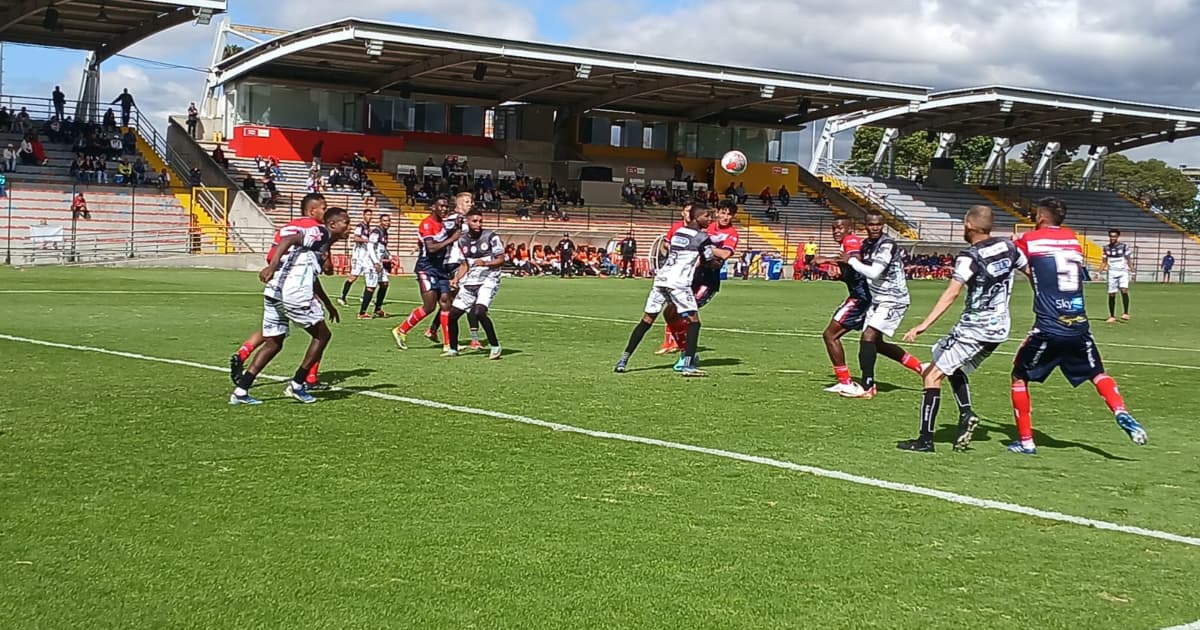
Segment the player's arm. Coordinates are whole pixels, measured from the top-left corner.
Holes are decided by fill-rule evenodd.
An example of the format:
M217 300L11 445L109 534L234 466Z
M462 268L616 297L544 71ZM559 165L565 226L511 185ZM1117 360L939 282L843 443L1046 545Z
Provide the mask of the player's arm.
M449 234L447 238L439 242L431 235L422 235L427 253L436 253L446 249L458 241L456 237L459 231L458 227L454 231Z
M293 247L302 245L304 241L304 233L295 233L282 238L276 247L268 264L260 272L259 276L261 281L265 283L269 282L276 272L284 254Z
M377 271L381 269L382 265L382 259L380 255L380 248L379 235L373 231L367 239L366 252L370 263Z
M870 264L864 263L859 255L855 255L849 258L847 262L853 269L869 279L874 280L879 278L887 268L888 264L892 257L892 250L894 246L890 241L881 245L874 256L877 260Z
M502 254L487 261L480 261L480 266L494 269L502 266L505 262L505 256ZM494 235L491 240L491 245L492 251L504 251L504 247L502 241L499 236Z
M955 277L949 284L933 308L923 321L905 334L903 339L907 342L914 342L918 336L928 330L956 301L961 293L964 283Z
M340 322L340 316L333 303L325 292L319 279L314 282L314 292L316 296L322 303L325 307L327 311L330 322Z

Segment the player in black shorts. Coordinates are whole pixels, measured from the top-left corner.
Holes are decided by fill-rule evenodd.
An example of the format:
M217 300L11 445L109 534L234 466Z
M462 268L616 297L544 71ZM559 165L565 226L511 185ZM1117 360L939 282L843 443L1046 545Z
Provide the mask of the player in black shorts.
M860 254L861 240L853 231L853 224L850 219L840 218L832 223L832 236L840 244L841 258L818 257L813 260L817 264L837 263L841 273L841 279L847 286L848 296L837 309L823 334L824 342L839 382L824 391L850 397L859 397L865 392L852 378L845 359L845 351L840 338L852 330L862 330L866 313L871 301L867 279L843 261Z

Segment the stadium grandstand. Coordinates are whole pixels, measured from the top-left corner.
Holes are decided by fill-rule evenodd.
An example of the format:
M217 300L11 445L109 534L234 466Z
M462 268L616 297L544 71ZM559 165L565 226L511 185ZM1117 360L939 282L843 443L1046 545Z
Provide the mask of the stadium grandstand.
M194 205L187 171L170 172L164 137L137 108L132 98L113 109L109 94L99 94L101 63L147 37L189 22L205 24L226 10L225 0L187 0L176 2L136 2L117 0L82 0L70 2L3 2L0 6L0 40L5 42L88 51L78 96L70 99L60 90L42 97L0 95L0 144L13 154L12 163L6 165L3 186L7 202L0 234L5 240L5 261L14 264L58 263L136 257L153 257L219 250L226 245L223 232L216 229L216 202L206 230L197 224L187 209Z

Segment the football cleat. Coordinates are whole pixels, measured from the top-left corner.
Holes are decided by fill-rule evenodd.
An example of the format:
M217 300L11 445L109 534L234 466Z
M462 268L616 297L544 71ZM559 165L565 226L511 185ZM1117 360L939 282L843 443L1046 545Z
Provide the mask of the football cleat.
M229 402L230 405L258 405L262 402L252 397L248 394L243 396L239 396L235 393L230 395Z
M980 422L980 418L972 413L964 415L960 419L958 427L958 433L954 442L953 450L961 452L967 450L973 438L973 432Z
M1138 445L1145 445L1148 440L1148 436L1146 432L1136 420L1126 411L1119 411L1115 416L1118 424L1129 436L1131 440Z
M338 305L342 306L343 307L348 307L349 305L346 299L344 298L339 297L337 300Z
M848 383L839 383L824 390L827 392L838 394L844 397L850 397L855 398L861 396L864 392L863 388L857 383L852 381Z
M432 329L428 329L424 334L425 338L431 342L436 344L441 342L438 337L438 333Z
M447 347L446 346L440 356L447 358L451 358L459 356L458 350Z
M235 353L230 357L230 375L231 379L236 386L237 380L241 375L243 373L244 363L239 354Z
M380 309L376 309L374 313L375 318L385 318L389 317L389 314L388 314L384 311Z
M488 358L490 360L499 360L502 356L502 348L498 345L491 348Z
M934 453L935 449L933 441L930 439L917 438L912 440L902 441L897 443L896 448L899 450L911 452Z
M672 353L679 352L680 350L676 344L672 342L666 342L661 345L655 352L655 354L660 356Z
M315 382L306 382L305 387L306 391L327 391L332 389L331 385L324 382L319 381Z
M401 331L400 327L397 327L392 330L392 335L398 348L401 350L408 350L407 342L407 333Z
M1130 319L1130 315L1127 313L1126 313L1122 315L1121 318L1124 321L1129 321Z
M686 378L697 378L708 377L707 373L693 366L688 366L680 370L681 375Z
M618 373L622 373L626 372L627 368L627 359L622 359L617 362L614 368L614 372Z
M372 319L372 315L365 313L360 313L356 316L358 320L368 320Z
M472 350L483 350L484 348L480 341L473 339L470 343L469 348Z
M862 399L871 399L875 397L877 393L877 388L873 385L869 388L864 388L862 394L854 397Z
M1114 323L1117 321L1115 317L1110 316L1104 321L1107 323Z
M932 363L930 362L924 362L920 364L920 373L923 374L926 372Z
M302 385L298 387L294 386L290 381L285 387L284 394L289 397L293 398L298 401L305 404L309 404L317 402L317 399L309 394L304 386Z
M677 372L682 372L686 365L685 356L681 354L673 366L673 370ZM699 366L699 356L694 354L693 361L693 367Z
M1012 453L1028 455L1037 455L1037 450L1035 446L1025 447L1020 440L1017 440L1008 445L1007 448Z

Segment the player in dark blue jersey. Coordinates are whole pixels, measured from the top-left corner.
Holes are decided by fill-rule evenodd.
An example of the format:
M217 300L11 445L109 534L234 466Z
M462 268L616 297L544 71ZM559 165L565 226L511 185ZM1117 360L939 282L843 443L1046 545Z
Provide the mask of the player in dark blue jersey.
M460 234L460 226L456 224L447 224L445 220L449 213L449 198L441 194L430 207L430 215L419 225L419 253L415 268L422 300L422 304L412 311L406 320L392 331L397 346L403 350L407 349L407 335L420 321L440 307L439 321L443 330L448 330L448 319L453 293L450 286L450 276L447 270L447 256L451 247Z
M1058 367L1073 387L1091 380L1114 415L1118 424L1135 444L1141 445L1147 442L1146 432L1127 410L1116 383L1105 371L1093 337L1084 304L1082 284L1084 257L1077 234L1062 226L1066 216L1066 204L1052 197L1039 200L1036 209L1036 229L1020 236L1015 242L1029 261L1029 274L1033 282L1035 324L1017 354L1012 374L1012 400L1020 439L1010 445L1009 450L1016 453L1035 454L1028 381L1043 382Z
M850 397L858 397L864 394L863 388L854 381L846 364L845 353L841 338L852 330L862 330L867 310L871 303L868 280L845 261L852 257L860 255L861 239L853 231L853 222L846 218L838 218L832 224L832 235L840 248L840 257L818 257L813 261L817 264L838 264L842 280L847 286L848 296L837 309L823 334L823 340L834 368L838 383L824 390Z

